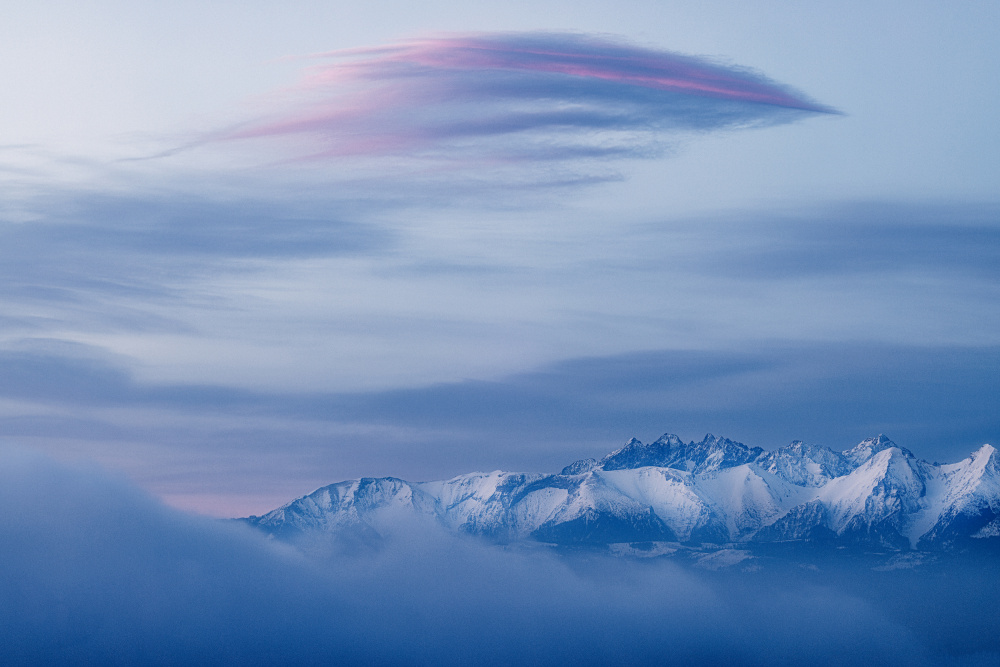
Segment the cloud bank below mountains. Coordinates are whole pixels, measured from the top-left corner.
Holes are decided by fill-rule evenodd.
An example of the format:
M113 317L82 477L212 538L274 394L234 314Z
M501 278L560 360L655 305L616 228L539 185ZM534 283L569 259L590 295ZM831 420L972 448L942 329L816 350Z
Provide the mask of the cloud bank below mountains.
M164 508L126 484L99 471L64 468L34 456L7 451L0 453L0 618L0 658L9 663L58 664L214 663L267 664L450 664L531 662L537 664L660 664L666 656L687 664L839 664L871 661L880 664L987 664L994 656L998 617L990 600L962 597L978 579L969 573L954 572L937 604L957 607L956 627L937 625L939 632L921 633L938 612L914 613L905 573L880 573L879 588L867 599L829 584L816 585L746 574L735 577L700 575L663 562L643 563L599 558L562 560L545 553L508 551L423 530L397 530L384 550L343 555L333 551L306 556L238 526L189 517ZM884 601L888 598L911 611L909 616Z
M409 40L384 47L337 51L317 56L334 62L315 66L303 83L282 92L287 105L283 111L217 135L214 140L280 139L290 144L291 157L318 159L364 157L448 158L496 163L661 155L665 140L675 134L778 124L833 110L752 70L661 50L639 47L617 39L583 34L539 33L489 33Z

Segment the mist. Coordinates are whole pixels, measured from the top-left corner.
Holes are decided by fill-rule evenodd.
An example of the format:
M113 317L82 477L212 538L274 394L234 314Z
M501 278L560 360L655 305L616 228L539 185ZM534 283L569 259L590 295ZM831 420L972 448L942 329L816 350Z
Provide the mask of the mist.
M818 572L791 565L779 571L733 568L712 572L660 560L632 560L591 553L559 555L542 548L500 547L385 516L378 546L334 542L293 546L272 540L240 524L190 516L166 507L122 479L95 467L67 467L26 451L7 450L0 454L0 619L0 658L6 664L461 664L477 663L588 664L851 664L993 664L997 658L1000 617L988 593L998 570L953 568L933 576L915 571L856 571L840 566Z

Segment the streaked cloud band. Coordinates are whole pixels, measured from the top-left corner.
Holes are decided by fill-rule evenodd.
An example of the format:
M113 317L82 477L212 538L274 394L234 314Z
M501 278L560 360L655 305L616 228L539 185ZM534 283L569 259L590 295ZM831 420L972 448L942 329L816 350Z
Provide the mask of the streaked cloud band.
M662 50L644 48L610 38L568 33L496 33L409 40L385 47L328 52L301 83L285 91L287 105L282 111L219 135L226 140L274 138L297 140L296 157L399 156L502 160L544 160L607 156L636 157L659 153L658 146L672 133L788 123L809 114L836 112L753 70Z

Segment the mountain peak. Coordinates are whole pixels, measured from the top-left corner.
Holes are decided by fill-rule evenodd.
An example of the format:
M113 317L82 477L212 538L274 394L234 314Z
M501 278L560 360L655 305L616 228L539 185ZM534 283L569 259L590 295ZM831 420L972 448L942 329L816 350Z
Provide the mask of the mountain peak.
M824 446L809 444L800 440L796 440L778 450L764 454L756 463L763 469L802 486L813 487L821 486L831 479L848 473L853 468L846 461L844 455Z
M387 519L401 514L437 520L448 528L501 540L531 539L560 544L605 544L655 541L716 544L758 541L833 541L840 545L898 549L1000 545L1000 459L994 446L984 445L958 464L928 464L882 435L867 439L842 454L820 445L797 442L769 453L712 434L688 443L669 433L646 445L635 438L600 460L584 459L564 468L561 475L521 473L472 473L441 481L412 484L396 478L363 478L326 486L261 517L250 517L247 522L281 538L319 531L334 532L348 540L377 538Z
M987 443L983 445L978 449L972 453L972 458L977 459L981 457L989 457L994 456L997 451L995 447Z
M566 476L584 474L598 467L598 461L594 458L587 458L585 459L578 460L562 469L560 474Z
M674 447L683 446L683 442L676 434L666 433L656 440L654 444L662 444Z
M885 435L880 433L877 436L863 440L858 446L865 445L871 446L880 449L884 449L890 447L895 446L895 443Z
M700 473L737 466L757 459L764 451L758 447L752 448L724 437L718 437L708 433L701 442L684 443L677 435L666 433L653 443L645 444L633 437L625 446L604 457L599 463L599 467L605 470L631 469L650 466L671 468Z
M985 444L973 452L967 460L970 464L971 468L983 471L992 471L992 474L996 475L1000 474L1000 456L998 456L996 448L989 444Z
M855 466L863 464L877 454L887 449L896 448L907 458L913 458L913 454L908 450L899 446L883 434L878 434L877 436L865 439L853 448L843 452L843 456Z

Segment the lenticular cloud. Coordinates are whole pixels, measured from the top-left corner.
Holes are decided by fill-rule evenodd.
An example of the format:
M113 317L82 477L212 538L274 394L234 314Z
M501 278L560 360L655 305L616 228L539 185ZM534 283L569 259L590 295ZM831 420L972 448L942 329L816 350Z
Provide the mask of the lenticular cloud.
M666 142L679 133L779 124L832 110L751 70L603 38L576 34L504 33L411 40L384 47L330 52L316 57L323 59L299 85L287 90L282 111L225 134L223 140L269 139L287 144L297 158L383 157L454 158L504 162L599 157L640 157L660 154Z

